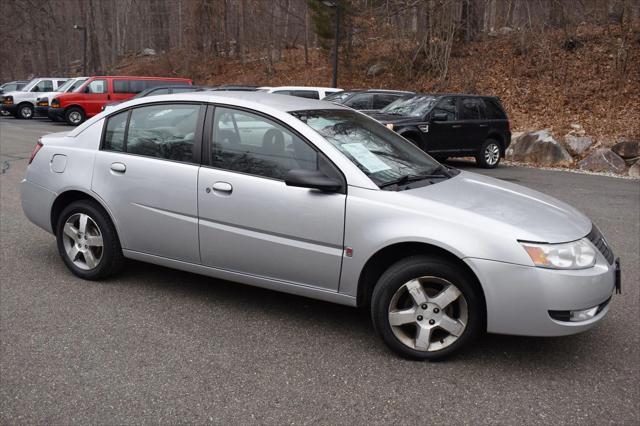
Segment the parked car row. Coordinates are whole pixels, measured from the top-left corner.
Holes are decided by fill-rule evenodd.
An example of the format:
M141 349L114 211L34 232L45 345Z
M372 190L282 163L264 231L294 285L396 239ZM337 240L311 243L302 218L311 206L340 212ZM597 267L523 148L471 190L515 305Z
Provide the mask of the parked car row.
M179 78L112 76L96 76L69 79L59 78L36 78L20 89L3 94L1 104L3 113L26 119L33 117L34 113L39 116L46 116L55 121L63 120L70 125L77 126L89 118L126 100L143 97L179 93L205 91L255 91L322 100L349 107L371 116L410 141L424 151L441 160L453 157L474 156L479 167L496 168L510 143L511 133L508 118L500 101L497 97L456 94L430 94L378 89L362 90L344 90L336 88L295 86L270 87L229 85L225 86L194 86L192 80ZM16 88L19 82L6 83L9 88Z

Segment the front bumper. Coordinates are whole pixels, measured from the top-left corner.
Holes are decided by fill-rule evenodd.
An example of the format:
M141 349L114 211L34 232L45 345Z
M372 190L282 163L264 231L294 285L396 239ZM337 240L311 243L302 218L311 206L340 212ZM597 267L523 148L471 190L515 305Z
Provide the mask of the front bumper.
M0 105L0 109L3 111L5 111L12 114L16 114L18 110L17 105L18 104L7 104L1 103Z
M44 117L48 117L48 115L50 107L48 106L36 106L35 109L35 115L37 116Z
M65 109L61 107L56 108L52 107L49 107L48 113L48 117L53 120L60 118L64 118L64 113Z
M560 336L578 333L590 329L607 314L609 307L608 301L611 297L616 284L616 266L608 263L599 253L595 267L581 270L553 270L467 257L466 262L479 279L484 291L487 310L487 331L491 333L533 336ZM582 310L600 306L597 314L592 318L579 322L562 321L552 318L550 311L565 311Z

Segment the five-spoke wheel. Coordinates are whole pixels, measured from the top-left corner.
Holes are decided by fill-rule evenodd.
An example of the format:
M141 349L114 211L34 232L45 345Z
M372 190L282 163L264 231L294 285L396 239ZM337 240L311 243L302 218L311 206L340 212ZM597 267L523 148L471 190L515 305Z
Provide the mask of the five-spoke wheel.
M62 210L57 220L56 233L59 253L67 266L74 274L82 278L95 280L104 278L116 272L123 265L123 256L115 228L108 215L100 205L93 201L87 200L79 200L70 204Z
M482 328L483 318L481 298L477 284L470 273L454 260L433 256L420 256L416 255L399 261L387 269L378 280L373 292L371 302L371 314L375 330L392 350L408 358L434 360L443 358L459 350L475 338Z

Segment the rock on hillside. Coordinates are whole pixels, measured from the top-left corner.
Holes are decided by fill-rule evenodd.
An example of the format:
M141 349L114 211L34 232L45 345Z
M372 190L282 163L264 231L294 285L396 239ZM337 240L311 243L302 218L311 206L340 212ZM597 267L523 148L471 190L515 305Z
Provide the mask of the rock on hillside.
M579 162L579 169L597 172L604 172L622 174L626 168L626 164L624 160L610 149L604 148L599 148L583 160Z
M514 139L506 152L506 159L514 161L536 163L547 166L556 165L568 165L574 161L568 151L550 135L548 129L534 132L527 132Z

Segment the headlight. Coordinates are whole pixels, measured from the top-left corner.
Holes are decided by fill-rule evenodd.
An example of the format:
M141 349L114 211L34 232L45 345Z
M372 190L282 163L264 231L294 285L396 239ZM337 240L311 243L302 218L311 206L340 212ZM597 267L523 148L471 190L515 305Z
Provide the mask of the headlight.
M13 96L6 96L2 97L2 103L8 105L13 104Z
M59 107L60 103L60 101L56 98L54 98L51 102L51 107Z
M525 242L520 243L523 247L533 262L535 266L544 268L557 269L583 269L591 267L595 264L596 257L596 253L595 249L589 241L583 238L577 241L567 243L555 244L541 244Z

